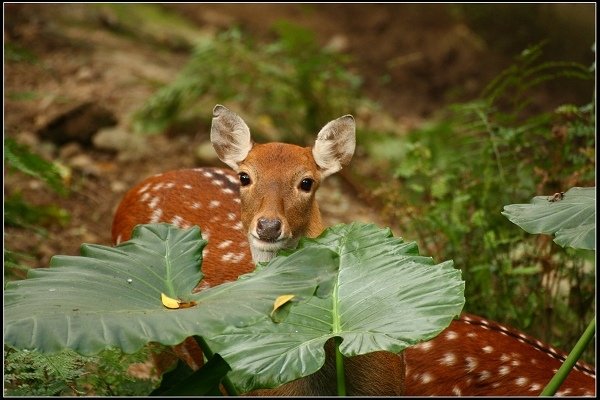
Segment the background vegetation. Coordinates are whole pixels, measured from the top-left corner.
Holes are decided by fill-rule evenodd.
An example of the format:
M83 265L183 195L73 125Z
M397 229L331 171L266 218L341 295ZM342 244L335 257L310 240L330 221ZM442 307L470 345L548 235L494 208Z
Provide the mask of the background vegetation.
M359 146L350 171L344 171L344 178L376 208L398 235L418 243L422 253L440 260L453 259L466 282L466 311L513 325L560 348L569 350L595 313L595 252L560 248L550 236L526 234L500 214L503 205L528 202L534 195L551 195L574 186L595 186L595 66L563 58L546 43L560 40L553 34L543 35L543 15L527 12L516 15L499 5L495 11L488 7L455 8L451 11L487 41L498 37L499 26L489 22L508 18L527 19L530 31L515 31L515 38L529 38L528 46L518 47L504 36L498 44L514 61L490 80L480 94L446 107L408 129L400 129L386 117L388 106L369 94L369 77L360 75L351 56L322 45L313 31L290 22L276 22L268 41L236 27L224 29L195 43L187 39L193 27L158 6L139 7L129 14L115 4L109 17L99 23L120 35L151 43L158 53L167 49L185 55L181 70L167 82L153 82L154 94L129 114L131 129L138 132L172 134L206 122L205 111L218 102L251 116L250 125L259 141L278 140L309 144L318 128L333 117L349 113L357 116ZM5 394L62 395L132 395L145 393L157 380L134 378L124 372L130 363L144 360L150 350L130 357L109 351L89 360L68 352L51 358L5 348ZM54 203L35 208L20 196L19 190L5 190L5 226L25 229L43 237L50 224L68 220L67 213ZM15 141L5 140L5 172L32 176L62 195L68 194L61 182L69 181L68 173L43 160ZM40 63L34 52L17 43L7 42L4 50L7 63ZM25 255L5 250L5 279L22 278ZM561 90L571 86L584 89L583 101L561 101ZM15 102L40 97L36 91L8 92ZM594 44L573 39L572 46L594 52ZM177 41L164 34L164 26L177 26ZM595 362L595 348L588 349L583 359ZM552 88L553 101L541 101ZM380 83L390 79L382 75Z

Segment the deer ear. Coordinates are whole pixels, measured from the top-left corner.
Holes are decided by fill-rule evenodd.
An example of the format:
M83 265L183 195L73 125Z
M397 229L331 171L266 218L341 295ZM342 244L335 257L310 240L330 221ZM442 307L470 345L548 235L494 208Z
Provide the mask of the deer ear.
M210 137L213 146L220 160L228 165L236 171L240 164L247 156L253 145L251 139L249 128L240 116L221 105L216 105L213 110L213 116Z
M350 114L329 122L325 125L318 134L316 141L312 149L312 153L316 163L320 167L322 178L330 175L340 170L350 162L355 149L355 123L354 119Z

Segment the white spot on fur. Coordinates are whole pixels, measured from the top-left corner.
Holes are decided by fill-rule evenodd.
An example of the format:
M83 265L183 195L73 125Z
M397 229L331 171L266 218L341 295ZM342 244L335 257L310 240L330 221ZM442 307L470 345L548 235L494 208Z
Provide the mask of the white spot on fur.
M457 338L458 338L458 334L454 331L447 331L445 337L449 340L453 340Z
M428 373L424 373L421 377L420 381L421 381L422 384L426 384L430 382L434 379L432 375Z
M150 197L150 193L146 192L145 191L141 197L141 201L144 202L148 201L148 200Z
M166 189L170 189L174 187L175 187L175 183L171 182L168 182L165 186Z
M469 332L468 334L467 332L467 337L474 338L478 335L474 332Z
M240 198L236 198L232 200L234 201L234 202L239 204L241 203L241 199Z
M147 191L151 184L149 183L148 183L142 187L138 192L140 194L141 194Z
M159 182L159 183L155 185L152 189L154 191L159 191L164 185L164 183L163 182Z
M484 370L479 373L479 376L478 381L481 382L482 382L490 378L491 377L491 373L488 371Z
M503 376L509 374L511 370L512 369L508 366L501 366L499 369L499 375Z
M116 240L116 243L117 245L121 243L122 239L122 235L120 234L119 234Z
M224 240L224 241L220 243L217 247L220 249L224 249L231 245L233 242L230 240Z
M174 226L180 227L182 226L183 218L179 216L174 216L171 221L171 224L176 225Z
M529 391L538 391L542 389L542 388L541 384L535 383L529 387Z
M161 199L157 196L153 198L152 199L149 204L149 207L153 209L155 209L157 207L160 200Z
M231 261L233 259L234 255L234 253L227 253L221 257L221 261L226 262Z
M466 367L466 371L469 372L473 371L477 366L478 364L477 360L475 358L468 356L465 359L467 365Z
M458 386L454 386L452 390L452 393L456 396L461 396L462 393Z
M428 341L429 342L424 342L417 345L414 347L422 351L426 351L430 350L433 346L433 344L432 343Z
M226 193L227 194L234 194L234 191L232 189L228 188L224 188L223 190L222 188L222 192Z
M193 209L197 209L201 208L201 204L198 202L194 202L193 204L192 202L191 208Z
M213 180L211 183L214 185L218 186L222 186L224 184L223 181L219 180Z
M516 379L515 380L515 384L522 387L527 385L528 382L528 378L524 377L520 377Z
M510 360L511 358L507 354L503 353L500 358L500 359L502 362L506 362Z
M488 346L483 347L482 349L485 353L489 353L488 354L493 352L493 347L488 345Z
M188 189L189 190L193 188L192 186L188 184L184 184L183 187L184 189Z
M202 171L202 173L205 177L210 178L214 177L213 176L213 174L211 172L207 171Z
M236 214L234 213L228 213L228 215L227 216L230 221L236 220Z
M440 360L440 362L442 365L451 366L455 364L456 362L456 357L454 353L446 353Z
M162 209L158 208L153 210L150 220L150 223L156 223L160 221L163 212Z
M221 202L217 200L212 200L209 205L209 208L215 208L220 206Z
M241 231L243 230L243 225L241 221L238 221L233 227L233 229Z

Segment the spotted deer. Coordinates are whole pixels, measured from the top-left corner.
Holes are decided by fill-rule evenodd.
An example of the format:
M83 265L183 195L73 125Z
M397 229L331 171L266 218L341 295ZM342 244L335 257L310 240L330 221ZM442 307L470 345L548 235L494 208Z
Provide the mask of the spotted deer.
M254 144L249 129L240 116L218 104L214 109L211 130L211 140L218 157L232 169L202 168L178 170L156 175L141 182L127 193L118 208L113 221L112 236L115 244L128 240L135 224L166 222L183 228L199 225L208 243L204 250L202 269L205 277L195 290L200 290L234 280L243 274L253 270L256 262L269 260L281 249L294 247L301 236L316 237L324 229L315 194L323 179L336 172L349 163L355 149L355 122L350 114L331 121L320 130L312 148L280 143ZM351 358L345 363L349 395L381 395L538 395L565 357L563 353L517 331L481 318L464 314L433 340L409 348L400 354L378 352ZM336 395L335 372L331 343L327 343L326 365L316 373L274 389L254 391L248 395ZM580 363L561 387L560 395L595 395L595 373L593 368ZM175 349L177 354L196 369L202 364L201 352L193 340L187 340Z
M126 193L115 214L112 230L113 242L118 243L129 239L135 224L165 222L184 228L198 225L208 243L203 252L202 270L205 277L196 289L200 290L235 280L242 274L252 271L256 262L271 260L280 249L294 247L302 236L315 237L322 232L323 226L315 194L324 178L336 172L349 163L355 149L355 123L352 116L346 115L328 123L320 130L312 148L280 143L257 144L252 141L249 128L240 116L220 105L214 107L210 138L219 158L232 169L204 168L178 170L150 177ZM399 395L403 393L404 369L403 356L387 352L377 352L349 358L346 368L349 395ZM332 342L326 344L326 365L316 373L274 389L254 391L252 395L336 395L335 358L332 349ZM194 340L187 340L175 351L195 368L202 364Z

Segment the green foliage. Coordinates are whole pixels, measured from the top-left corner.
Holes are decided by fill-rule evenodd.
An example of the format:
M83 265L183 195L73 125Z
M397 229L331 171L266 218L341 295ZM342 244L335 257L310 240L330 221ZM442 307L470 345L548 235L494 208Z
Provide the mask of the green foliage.
M582 188L574 187L565 192L559 192L551 196L535 196L529 204L518 204L508 205L504 207L503 215L529 233L556 234L555 242L562 246L592 250L596 249L596 215L595 210L596 200L595 187L589 188Z
M4 161L9 173L16 171L31 176L44 182L53 190L63 196L67 194L67 189L63 183L63 179L60 171L56 164L47 161L34 153L26 146L18 143L10 138L4 138ZM69 214L55 205L41 206L33 206L24 201L19 193L7 195L4 201L4 211L5 225L12 226L26 227L32 229L39 229L35 224L43 224L52 221L66 222Z
M82 257L55 256L49 269L31 271L27 280L8 283L5 290L4 343L22 349L36 349L45 353L53 353L68 348L87 355L94 355L106 348L115 347L127 352L137 352L150 341L174 346L190 336L202 336L213 351L218 352L232 369L228 377L240 393L263 387L273 387L315 372L324 365L324 343L334 337L344 338L339 350L345 357L382 350L399 352L409 346L436 336L459 314L464 303L464 283L451 262L435 265L431 259L419 255L415 244L392 237L391 232L371 225L355 223L331 227L316 239L302 239L297 249L284 252L236 281L223 284L195 293L191 292L201 277L198 267L205 241L201 239L198 226L183 231L167 224L141 225L134 230L132 239L114 248L94 245L82 245ZM161 301L161 293L192 304L189 308L167 309ZM292 295L291 302L273 314L277 298Z
M70 350L66 350L52 355L43 354L35 351L17 350L5 347L4 354L4 394L10 396L69 396L92 395L104 396L123 395L139 396L147 394L158 382L148 378L136 378L129 373L128 369L131 364L145 361L149 354L149 347L136 354L127 355L113 349L106 350L94 357L83 357Z
M572 250L560 248L544 237L533 237L515 227L500 214L504 205L528 199L535 193L556 193L573 186L593 186L595 178L595 103L580 106L565 105L549 112L541 112L532 107L531 101L538 87L548 80L562 78L592 79L594 73L581 65L559 62L539 62L541 48L535 47L522 53L515 63L490 84L480 100L451 107L439 123L431 123L402 137L374 137L366 143L370 163L380 159L378 180L386 183L375 189L385 203L386 215L397 220L407 236L416 235L428 253L443 259L453 259L463 270L466 286L466 310L527 329L532 334L563 348L569 348L593 313L594 276L589 257L572 257ZM566 282L572 290L559 290Z
M12 226L30 229L42 234L45 232L40 226L46 225L52 222L57 222L63 225L67 223L70 217L67 211L53 204L47 205L35 206L28 203L24 200L20 194L13 194L6 197L4 201L4 206L5 226Z
M19 62L23 62L33 64L37 64L39 61L38 57L32 52L18 44L13 42L8 41L4 43L4 53L5 61L15 63Z
M18 143L10 138L4 138L4 161L7 173L12 173L16 172L26 174L42 181L61 196L67 195L68 191L63 182L63 178L60 170L56 164L45 160L33 152L26 146ZM46 231L43 226L55 222L65 224L70 216L67 211L53 204L45 205L33 205L24 200L20 193L5 193L4 204L4 222L5 226L19 227L31 230L40 235L45 235ZM25 268L19 263L26 255L15 253L5 249L4 254L5 272Z
M41 180L56 192L62 195L67 194L67 190L63 183L62 176L60 171L56 164L47 161L35 154L26 146L18 143L10 138L4 138L4 160L6 165L11 168Z
M528 233L556 234L555 242L562 246L595 250L595 205L596 198L595 187L587 188L574 187L565 192L558 192L551 196L535 196L529 204L514 204L505 206L502 214ZM541 395L548 396L553 396L564 381L595 335L595 316L587 328L555 375L543 390Z
M344 115L355 109L358 103L358 89L362 80L346 69L348 60L341 55L325 51L318 47L312 32L286 22L280 22L274 26L279 39L268 45L256 44L236 28L220 34L213 39L206 39L195 47L190 59L176 79L156 92L133 117L134 130L141 132L162 132L177 121L205 114L193 106L201 100L220 103L235 102L249 114L260 116L256 126L258 137L273 131L273 120L277 121L277 127L284 133L279 139L302 144L304 134L312 135L334 115Z

